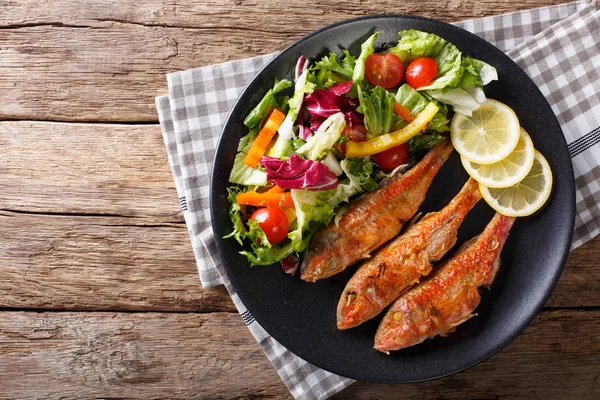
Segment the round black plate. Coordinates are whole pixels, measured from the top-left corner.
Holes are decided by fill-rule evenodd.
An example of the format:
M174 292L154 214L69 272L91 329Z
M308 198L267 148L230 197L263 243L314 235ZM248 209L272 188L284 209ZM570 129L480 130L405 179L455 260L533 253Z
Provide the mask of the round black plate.
M449 24L425 18L396 15L381 15L350 20L326 27L303 38L276 56L250 83L234 107L223 130L214 161L211 190L211 216L219 252L233 286L252 315L274 338L294 353L315 365L349 378L377 382L411 382L437 378L460 371L485 359L509 343L531 322L551 293L560 275L569 250L574 222L574 181L571 163L562 131L550 107L536 86L518 66L498 49L475 35ZM355 268L350 268L338 276L312 284L284 274L279 265L251 268L243 255L237 253L243 249L233 239L220 239L233 229L229 219L226 187L239 139L248 132L241 122L272 85L276 78L291 78L297 58L302 55L314 61L331 50L341 53L341 49L349 49L352 54L359 55L361 43L375 30L382 31L375 46L396 42L399 30L413 28L439 35L457 46L464 54L483 60L497 68L500 79L486 87L486 95L507 104L515 110L523 127L529 132L535 145L551 164L555 179L553 195L545 208L535 216L521 219L515 223L502 254L502 266L490 291L483 290L482 302L476 311L479 315L458 327L457 331L446 338L437 338L387 356L374 350L371 346L380 317L348 331L338 331L335 322L336 307L341 292ZM421 210L427 212L441 209L450 201L468 178L455 152L433 182ZM458 244L480 233L494 213L482 200L469 214L459 232Z

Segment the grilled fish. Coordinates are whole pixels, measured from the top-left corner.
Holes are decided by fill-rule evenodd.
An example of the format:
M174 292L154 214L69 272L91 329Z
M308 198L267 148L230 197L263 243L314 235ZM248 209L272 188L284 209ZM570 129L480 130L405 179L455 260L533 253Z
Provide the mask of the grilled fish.
M374 317L422 278L432 271L432 263L441 259L456 242L458 229L467 214L481 198L477 182L470 178L455 198L441 211L428 214L419 222L411 227L402 235L387 244L372 257L364 262L347 284L340 299L337 310L337 328L342 329L352 328Z
M310 245L308 254L304 258L301 265L301 278L306 281L313 282L339 273L349 266L362 259L369 257L370 253L399 233L404 223L412 218L425 198L426 193L434 177L453 149L450 141L446 140L433 147L425 157L406 173L393 178L377 190L363 195L349 204L348 209L337 223L333 221L327 226L317 232Z
M473 312L481 300L478 287L491 285L500 265L500 253L515 219L496 214L483 232L463 245L452 258L435 271L431 278L405 293L390 308L381 322L376 334L374 348L385 353L414 345L439 335L444 336L453 331L455 327L473 316Z

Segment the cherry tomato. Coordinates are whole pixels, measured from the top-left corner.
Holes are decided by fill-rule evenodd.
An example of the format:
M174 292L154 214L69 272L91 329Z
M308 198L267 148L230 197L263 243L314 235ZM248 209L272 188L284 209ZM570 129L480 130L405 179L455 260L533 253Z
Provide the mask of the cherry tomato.
M408 85L416 89L427 85L433 81L437 73L437 65L434 59L426 57L414 59L406 69L406 81Z
M400 145L389 149L371 156L373 162L375 162L383 171L388 173L393 171L397 167L407 161L409 155L408 146L406 143Z
M394 54L370 54L365 61L365 76L368 82L374 86L380 86L386 89L392 88L399 84L403 77L404 73L404 67L399 57Z
M280 208L274 207L264 207L256 210L252 215L250 219L258 222L259 225L265 234L270 244L275 244L281 242L287 237L289 229L289 223L285 213Z
M358 142L366 141L367 137L367 129L363 125L355 124L352 126L346 126L343 131L342 134L346 136L349 140L353 141ZM336 148L344 157L346 150L346 145L347 144L343 143L336 146Z

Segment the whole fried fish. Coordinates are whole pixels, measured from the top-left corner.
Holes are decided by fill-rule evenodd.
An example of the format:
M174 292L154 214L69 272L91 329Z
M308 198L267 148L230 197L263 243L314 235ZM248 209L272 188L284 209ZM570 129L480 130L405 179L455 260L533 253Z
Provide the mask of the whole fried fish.
M348 282L340 299L337 310L337 328L342 329L352 328L374 317L432 270L432 263L441 259L456 242L458 229L467 214L481 198L477 182L470 178L455 198L441 211L428 214L420 221L411 227L402 235L388 243L371 258L365 261Z
M374 348L385 353L414 345L439 335L444 336L453 331L456 326L471 318L480 301L479 287L491 285L500 265L500 254L513 222L514 218L496 214L481 234L463 245L453 257L436 270L432 277L402 295L390 308L381 322L376 334Z
M359 260L369 257L371 252L398 234L404 223L411 219L423 201L426 193L434 177L453 149L449 140L445 140L432 148L424 158L406 173L395 177L375 191L363 195L349 204L348 209L338 222L331 221L328 226L318 231L311 242L308 254L304 258L301 265L301 279L312 282L335 275Z

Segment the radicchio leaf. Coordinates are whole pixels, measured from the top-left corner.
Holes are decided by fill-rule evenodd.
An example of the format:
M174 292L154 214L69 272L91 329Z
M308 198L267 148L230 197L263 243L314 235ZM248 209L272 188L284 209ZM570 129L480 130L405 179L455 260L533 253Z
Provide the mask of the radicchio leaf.
M299 137L306 141L312 136L312 133L310 128L302 125L299 126L299 131L298 133Z
M336 84L330 87L329 90L335 94L337 96L341 96L347 94L351 89L353 82L352 80L345 82Z
M283 189L301 189L305 188L309 190L326 190L336 188L339 182L335 174L327 166L320 162L311 160L306 160L295 154L285 161L282 161L276 158L263 156L259 163L266 169L267 175L267 181L275 183Z
M298 58L297 63L295 69L295 79L297 80L300 76L308 67L309 63L307 59L302 55Z
M327 90L321 89L316 89L309 95L305 97L300 115L303 115L304 111L308 112L310 116L310 130L317 131L321 124L330 116L338 112L344 113L347 125L351 126L357 124L362 124L363 120L362 115L355 111L359 104L359 100L355 98L351 98L346 96L352 85L352 81L336 84Z
M290 275L294 276L298 268L300 263L299 261L299 257L298 257L294 255L290 255L280 261L281 263L282 268L286 274L290 274Z

